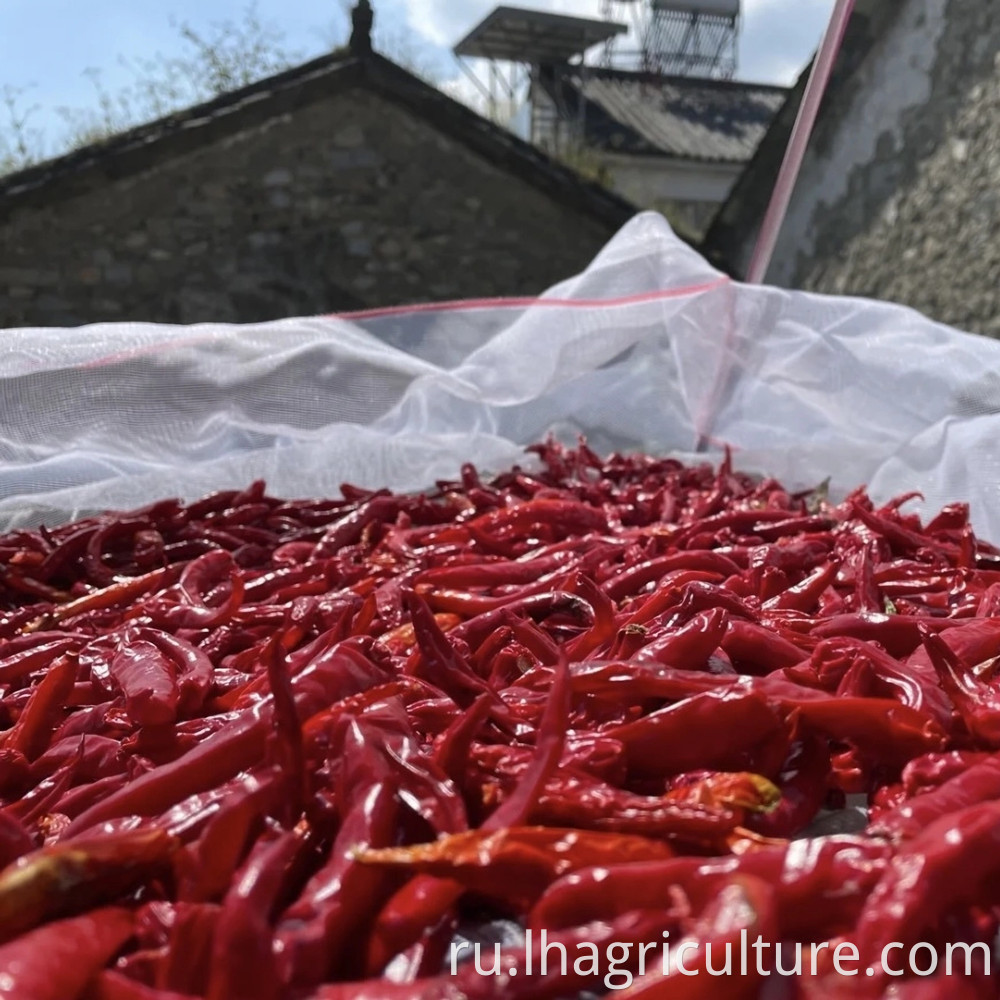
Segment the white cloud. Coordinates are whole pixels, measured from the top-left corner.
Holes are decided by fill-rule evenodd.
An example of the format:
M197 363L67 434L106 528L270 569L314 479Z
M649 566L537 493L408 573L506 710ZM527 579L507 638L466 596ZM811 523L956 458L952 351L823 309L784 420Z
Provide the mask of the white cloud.
M487 102L484 95L466 75L460 74L439 84L439 89L453 98L473 108L481 114L487 114Z
M408 19L411 27L432 43L449 49L489 12L497 4L489 0L406 0Z

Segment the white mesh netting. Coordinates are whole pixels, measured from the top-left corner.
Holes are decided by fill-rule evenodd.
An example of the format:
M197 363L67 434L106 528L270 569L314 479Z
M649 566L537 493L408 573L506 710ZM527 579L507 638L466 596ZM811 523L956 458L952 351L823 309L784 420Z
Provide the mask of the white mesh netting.
M454 475L470 459L489 472L524 460L523 447L555 429L561 436L584 432L596 449L633 448L687 455L707 440L713 453L728 442L740 468L774 475L795 489L813 486L829 476L837 493L868 482L877 500L913 488L924 492L928 511L952 500L969 500L979 533L1000 540L1000 343L950 330L900 306L737 285L724 278L673 235L661 217L644 213L623 229L587 270L534 300L398 310L352 318L302 318L249 326L110 324L71 329L5 330L0 367L0 528L60 521L100 509L133 507L170 495L187 499L263 477L274 495L336 496L342 481L413 491Z

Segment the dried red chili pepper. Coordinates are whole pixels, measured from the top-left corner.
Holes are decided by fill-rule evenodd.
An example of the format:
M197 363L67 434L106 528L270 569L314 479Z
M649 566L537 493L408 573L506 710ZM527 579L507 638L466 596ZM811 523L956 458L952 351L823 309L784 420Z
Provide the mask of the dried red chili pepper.
M94 978L83 996L83 1000L193 1000L192 994L160 989L143 983L113 970L104 970Z
M609 735L621 741L625 748L631 773L645 777L670 776L697 769L756 771L756 749L760 744L782 730L781 721L764 697L752 691L724 690L698 694L609 731ZM705 734L694 739L691 734Z
M818 930L834 934L853 927L869 895L885 871L892 850L887 845L859 837L839 836L772 845L737 856L714 858L682 857L660 862L641 862L579 870L556 881L544 894L530 915L530 927L551 928L574 926L596 919L609 919L633 909L662 906L675 886L682 886L689 895L702 895L742 874L763 879L778 888L777 915L782 938L807 937Z
M593 865L670 858L675 853L662 842L634 835L601 833L545 826L541 827L513 827L490 831L477 830L449 835L430 844L362 851L357 858L363 863L399 868L454 879L470 890L502 901L520 910L526 910L554 879L570 871Z
M7 941L46 920L81 911L102 903L113 902L151 880L170 873L170 864L179 845L175 839L161 830L142 829L83 839L70 840L24 855L0 873L0 941Z
M387 903L373 929L369 944L368 969L381 970L395 956L418 941L423 930L430 927L433 936L436 923L461 895L462 887L456 882L419 875L400 891ZM480 826L480 831L489 832L523 824L559 763L564 744L565 726L571 699L571 687L567 662L563 660L556 668L551 692L539 725L533 759L514 789Z
M227 1000L233 996L244 1000L278 1000L283 990L277 960L273 950L272 911L279 899L290 868L303 846L303 837L295 830L287 831L271 841L259 842L245 865L237 874L224 900L213 934L211 972L206 996L211 1000Z
M990 940L1000 922L1000 881L990 844L1000 712L994 689L1000 653L1000 551L976 538L960 504L924 525L897 500L878 507L859 490L835 507L821 491L796 493L733 471L638 455L606 457L549 442L535 449L542 465L484 481L471 467L421 497L345 487L342 501L277 501L258 483L187 505L174 501L0 539L0 859L23 867L25 881L0 892L0 910L14 908L12 948L48 929L23 928L70 911L55 875L78 878L77 907L127 899L141 916L115 970L98 974L111 952L90 952L89 985L60 987L96 998L239 994L287 1000L317 988L320 996L542 996L566 992L568 983L531 976L438 975L460 917L487 898L515 912L528 906L567 942L635 939L667 930L704 948L746 928L818 943L889 933ZM787 843L845 791L868 792L867 836ZM696 977L666 976L635 983L634 994L723 996ZM799 984L804 996L820 996L837 982L825 974ZM621 848L634 844L667 860L624 863ZM142 838L172 846L143 867ZM878 996L886 981L873 975L856 992ZM750 998L760 985L750 980L725 987ZM74 844L97 845L74 869ZM355 980L388 969L397 982ZM525 962L534 944L503 960Z
M133 928L133 915L125 908L105 908L45 925L0 946L0 996L13 1000L77 1000L92 978L131 936Z
M996 847L1000 822L1000 801L974 803L930 822L919 835L904 843L889 860L886 870L872 891L858 920L856 929L862 967L872 967L876 978L881 979L887 974L881 963L884 945L898 941L907 949L921 939L920 935L936 927L959 907L967 909L980 905L988 905L996 895L1000 861Z
M867 828L870 834L897 840L911 839L920 835L931 823L959 812L976 804L1000 799L1000 757L989 756L977 763L962 762L962 769L933 789L901 802L893 810L883 813Z

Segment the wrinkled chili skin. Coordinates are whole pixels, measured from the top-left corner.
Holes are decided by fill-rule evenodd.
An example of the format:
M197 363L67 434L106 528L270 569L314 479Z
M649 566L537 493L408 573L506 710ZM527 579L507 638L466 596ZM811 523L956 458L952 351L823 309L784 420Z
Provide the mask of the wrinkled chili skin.
M443 974L456 933L472 921L505 918L565 942L691 940L695 966L744 932L808 945L855 939L873 971L851 984L852 997L949 996L943 979L888 978L874 951L886 939L991 941L999 923L1000 551L977 538L961 503L923 524L901 497L880 506L859 489L840 503L737 472L729 454L718 468L644 455L600 455L548 441L531 450L538 461L487 480L471 466L419 496L345 485L340 500L275 499L260 482L188 504L167 500L58 527L0 535L0 942L0 974L20 976L17 996L90 1000L190 997L304 1000L308 997L557 997L595 986L595 977L481 976L469 964ZM769 984L755 977L720 983L671 971L636 981L631 995L648 997L765 996ZM848 793L867 797L868 827L856 836L813 836ZM818 979L788 986L806 998L844 995L825 964ZM46 980L39 954L52 947L66 972ZM537 939L504 955L508 970L538 948Z

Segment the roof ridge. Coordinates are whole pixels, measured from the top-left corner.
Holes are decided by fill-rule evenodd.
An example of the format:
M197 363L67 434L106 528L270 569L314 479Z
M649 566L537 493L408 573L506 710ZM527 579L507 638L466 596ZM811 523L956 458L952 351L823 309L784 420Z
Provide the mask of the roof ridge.
M359 60L346 48L341 48L206 100L146 121L101 139L74 148L11 173L0 175L0 197L20 193L21 189L31 189L58 175L82 168L94 160L126 150L139 142L149 141L150 135L158 130L162 138L185 127L189 124L212 116L228 108L237 108L252 99L270 95L277 89L299 82L315 72L332 71L358 66Z
M0 218L23 198L41 192L51 184L60 184L51 197L70 197L88 188L96 176L106 181L142 171L152 164L154 151L162 151L167 157L195 150L204 141L213 141L251 126L245 114L255 106L266 112L263 121L334 93L330 81L350 85L367 82L386 99L408 106L433 126L560 201L615 226L621 226L639 210L617 194L586 179L442 91L377 53L359 55L340 49L222 95L0 178Z
M666 83L684 85L710 86L722 89L750 89L771 91L777 93L788 93L793 87L784 85L759 82L708 77L694 77L675 74L665 74L650 70L632 70L616 67L586 66L587 74L594 77L613 78L653 83ZM565 67L555 67L557 72L567 72L579 75L581 67L576 64Z

